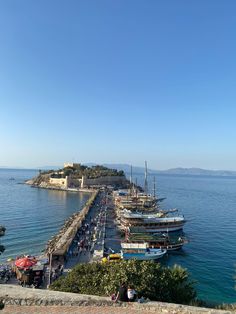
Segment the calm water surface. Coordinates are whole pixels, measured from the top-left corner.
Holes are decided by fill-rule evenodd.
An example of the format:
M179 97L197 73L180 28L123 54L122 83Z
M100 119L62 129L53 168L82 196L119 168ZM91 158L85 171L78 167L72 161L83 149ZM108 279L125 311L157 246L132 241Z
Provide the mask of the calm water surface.
M204 300L220 302L236 302L236 292L234 288L234 281L236 257L236 178L181 176L160 175L156 178L159 196L168 198L162 204L162 208L165 209L177 207L185 216L188 221L185 226L184 230L190 241L183 250L165 258L164 263L168 265L179 264L188 269L193 279L197 281L198 296ZM32 188L26 185L20 184L26 179L33 177L37 172L30 170L6 170L0 169L0 224L4 224L7 228L6 236L2 240L6 247L4 254L0 257L2 260L20 253L38 254L44 248L47 240L57 232L63 224L65 219L81 208L88 198L88 194L80 194ZM142 178L138 176L138 183L142 182ZM13 182L8 179L12 177L16 178Z
M162 204L163 209L173 208L177 207L187 220L184 231L190 242L186 245L182 251L168 256L164 262L168 265L179 264L188 269L193 279L197 281L197 289L199 298L212 302L224 302L229 303L236 302L236 292L234 288L235 282L234 278L235 274L236 254L236 178L226 177L179 176L167 175L160 175L156 178L159 197L168 197ZM148 183L151 190L152 183ZM139 179L140 183L143 181Z
M23 184L24 180L31 178L37 174L37 171L27 170L10 170L0 169L0 224L4 224L7 229L6 235L0 241L5 245L6 249L4 253L0 258L2 261L22 253L33 254L39 254L45 247L46 243L61 227L66 219L81 208L90 196L86 193L77 193L33 188L27 185ZM16 180L8 180L13 177Z

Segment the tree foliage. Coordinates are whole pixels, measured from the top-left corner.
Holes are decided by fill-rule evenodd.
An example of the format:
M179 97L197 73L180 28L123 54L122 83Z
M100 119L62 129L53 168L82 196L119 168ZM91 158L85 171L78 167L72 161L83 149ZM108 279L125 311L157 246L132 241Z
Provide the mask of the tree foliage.
M82 178L80 177L85 176L88 178L97 178L105 176L125 176L124 171L120 170L119 172L117 169L112 169L105 167L101 165L98 165L90 167L84 165L78 164L73 167L67 167L54 172L51 177L64 177L67 175L71 175L75 178ZM58 174L58 172L63 172L63 176L62 174Z
M139 295L150 299L151 300L187 304L191 303L196 297L193 281L189 280L189 276L187 271L179 266L175 266L171 268L162 266L159 264L152 261L144 261L131 260L104 264L99 263L79 264L66 276L60 278L52 284L50 288L53 290L78 293L104 296L108 296L117 291L120 285L120 283L124 281L134 286Z

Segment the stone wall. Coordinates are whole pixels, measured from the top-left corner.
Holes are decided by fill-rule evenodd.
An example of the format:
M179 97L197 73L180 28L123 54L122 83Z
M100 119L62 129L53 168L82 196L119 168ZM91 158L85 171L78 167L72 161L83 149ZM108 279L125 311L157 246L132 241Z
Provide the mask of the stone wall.
M19 286L9 285L1 285L0 294L0 300L2 300L7 308L7 305L30 306L67 306L75 306L83 308L86 307L91 308L100 308L102 314L102 308L110 308L112 309L117 308L117 313L119 312L119 308L126 309L124 313L128 314L134 311L140 313L152 313L193 314L198 314L202 313L207 314L228 314L233 312L211 309L207 308L203 308L158 302L149 302L141 304L139 303L115 303L107 297L102 297L86 295L82 295L71 293L59 292L46 290L25 288Z
M127 181L125 176L103 176L105 177L94 178L96 179L91 179L84 177L82 179L81 188L88 186L99 185L106 185L121 184L125 184Z
M56 187L60 187L66 189L67 189L70 183L69 180L68 176L64 177L66 178L50 178L49 182L50 184L51 185Z

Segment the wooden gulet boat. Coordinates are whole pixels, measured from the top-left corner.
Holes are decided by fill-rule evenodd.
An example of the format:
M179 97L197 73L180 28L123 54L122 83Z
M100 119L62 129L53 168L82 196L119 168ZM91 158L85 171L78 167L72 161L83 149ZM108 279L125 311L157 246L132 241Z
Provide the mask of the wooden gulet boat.
M173 251L180 250L183 246L184 244L188 243L188 240L183 236L175 237L171 237L167 234L156 234L158 235L152 234L141 233L133 234L127 231L126 236L126 240L123 242L132 243L144 243L144 242L148 243L150 249L151 248L166 249L168 252Z
M126 209L121 212L120 223L121 221L121 226L125 229L129 227L140 227L145 230L143 231L148 233L165 232L166 232L167 229L169 232L173 231L177 231L183 229L183 227L186 221L184 217L185 216L163 217L162 218L162 214L159 212L153 214L135 213L134 213Z

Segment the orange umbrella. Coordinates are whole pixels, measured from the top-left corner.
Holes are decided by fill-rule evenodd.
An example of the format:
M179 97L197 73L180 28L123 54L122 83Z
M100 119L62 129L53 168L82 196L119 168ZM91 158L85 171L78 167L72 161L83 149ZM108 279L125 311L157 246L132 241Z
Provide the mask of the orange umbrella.
M29 258L27 257L23 257L25 258L21 258L15 261L15 266L18 266L16 267L27 269L31 267L37 263L37 261Z

